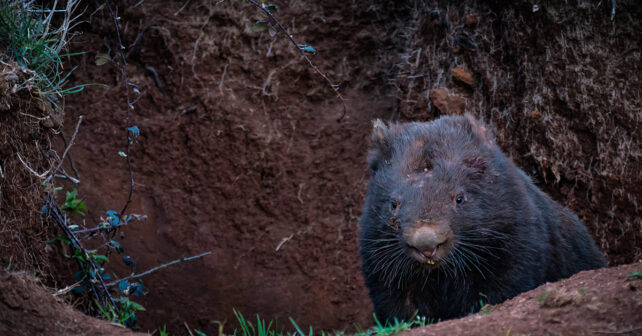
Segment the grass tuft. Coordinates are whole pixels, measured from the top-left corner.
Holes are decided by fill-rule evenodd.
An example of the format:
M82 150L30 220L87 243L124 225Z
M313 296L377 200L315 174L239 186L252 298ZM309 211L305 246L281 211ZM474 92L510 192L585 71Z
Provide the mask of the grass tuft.
M66 86L69 77L75 68L66 71L63 66L63 57L76 55L80 53L64 54L67 44L72 35L71 30L79 23L78 19L82 13L75 16L80 0L68 0L61 8L57 8L58 1L53 2L53 7L37 9L33 1L9 0L0 2L0 54L5 54L21 66L32 71L32 77L27 80L33 82L40 91L42 95L55 104L63 95L82 91L86 85Z
M365 330L356 325L357 332L353 334L347 334L343 332L328 332L322 331L316 334L310 325L308 332L304 332L292 318L289 319L295 330L292 334L279 329L274 321L267 322L258 315L256 317L256 324L246 320L242 314L236 310L233 311L240 325L240 330L235 330L234 335L245 336L312 336L316 335L329 336L382 336L393 335L413 328L422 327L433 323L433 320L418 316L412 319L408 322L395 319L393 323L381 323L378 318L374 315L375 326Z

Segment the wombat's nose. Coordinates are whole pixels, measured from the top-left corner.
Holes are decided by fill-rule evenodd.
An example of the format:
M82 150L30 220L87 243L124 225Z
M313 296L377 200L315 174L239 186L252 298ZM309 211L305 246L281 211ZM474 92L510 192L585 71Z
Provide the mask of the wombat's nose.
M408 244L412 247L416 249L427 257L431 257L434 253L439 245L445 242L447 239L446 235L441 234L435 230L429 227L423 226L413 231L409 238Z

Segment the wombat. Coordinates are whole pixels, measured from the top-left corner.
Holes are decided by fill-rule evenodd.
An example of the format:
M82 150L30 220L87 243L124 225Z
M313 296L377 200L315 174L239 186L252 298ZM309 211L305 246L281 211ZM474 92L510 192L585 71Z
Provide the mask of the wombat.
M543 284L568 277L578 271L606 267L605 259L575 214L554 201L535 186L529 177L501 152L488 128L470 115L462 116L445 116L431 122L417 122L386 125L379 120L374 122L373 137L375 147L369 154L368 162L371 174L360 224L360 254L365 281L378 319L383 321L406 320L417 314L437 320L459 317L475 312L485 304L496 304Z

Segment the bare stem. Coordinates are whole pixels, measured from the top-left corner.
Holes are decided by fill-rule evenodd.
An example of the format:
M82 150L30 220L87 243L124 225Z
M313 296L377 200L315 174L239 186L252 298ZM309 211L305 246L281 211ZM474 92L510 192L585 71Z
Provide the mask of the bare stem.
M186 257L182 258L157 266L146 271L138 274L134 274L106 284L106 286L113 286L123 281L131 279L139 278L161 269L181 262L189 261L203 257L212 253L213 252L206 252L201 254L190 257Z
M126 95L126 113L125 122L126 126L125 128L126 152L126 157L129 173L130 185L127 200L120 213L124 214L128 208L128 207L131 202L135 183L130 155L130 150L131 144L129 139L130 117L130 110L134 108L131 99L128 79L125 67L127 64L125 53L125 47L122 42L117 18L108 0L104 1L113 19L118 42L118 45L116 53L120 56L122 62L121 69Z
M339 92L337 86L331 82L329 78L322 72L318 68L307 56L304 51L300 48L298 43L294 39L268 9L262 6L254 0L248 0L251 4L258 8L267 14L272 21L276 24L282 33L286 35L291 42L307 62L311 68L315 70L330 86L333 90L338 98L340 99L343 106L343 112L341 117L337 121L339 122L345 117L347 108L343 96Z
M70 230L67 224L67 218L63 213L52 194L48 194L45 201L47 206L49 215L54 222L61 228L70 241L73 247L83 252L87 260L95 275L95 277L100 285L99 288L92 280L90 283L92 291L97 302L104 302L108 299L116 313L119 310L113 299L101 274L101 269L93 259L88 254L87 250L82 245L73 231ZM76 260L81 268L80 261Z
M67 154L74 143L76 136L79 130L79 127L82 121L83 117L81 114L78 119L78 121L76 125L75 130L66 148L63 153L62 158L61 156L60 161L57 166L52 172L52 175L56 173L60 168L62 165Z

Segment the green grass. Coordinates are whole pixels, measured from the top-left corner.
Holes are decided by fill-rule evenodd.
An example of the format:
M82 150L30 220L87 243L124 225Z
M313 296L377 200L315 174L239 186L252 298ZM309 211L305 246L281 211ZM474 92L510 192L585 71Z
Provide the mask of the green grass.
M79 85L71 87L66 87L69 76L74 69L66 70L63 66L63 58L79 54L65 54L67 43L71 36L71 31L78 22L79 15L74 16L80 0L67 0L65 6L60 8L36 8L34 1L8 0L1 0L0 5L0 54L4 54L24 68L31 70L31 77L26 81L32 81L41 92L41 94L55 104L63 95L81 91L87 85Z
M413 328L425 326L433 322L423 317L412 318L409 322L396 320L392 323L381 323L376 316L374 316L375 326L365 330L356 325L357 332L353 334L349 334L342 332L334 332L330 333L323 331L315 333L312 327L305 333L291 317L289 320L296 331L290 334L278 328L277 324L273 321L268 322L257 315L254 323L248 320L239 312L234 310L235 314L240 326L240 330L235 330L234 335L245 336L312 336L316 335L329 336L382 336L393 335Z
M400 321L395 319L394 323L388 323L382 324L374 314L374 318L376 325L368 329L364 330L355 324L357 332L352 334L341 332L334 332L330 333L323 331L315 333L312 327L305 333L291 317L289 319L295 331L291 333L286 332L281 328L278 327L276 321L267 321L263 319L257 314L256 321L248 321L241 313L234 309L234 313L241 329L234 330L233 336L312 336L316 335L327 336L384 336L393 335L413 328L422 327L433 323L434 321L418 316L410 319L410 322ZM153 335L168 336L165 325L161 328L159 328L152 333ZM223 332L223 325L219 323L219 327L218 336L226 336ZM206 336L202 331L194 330L197 336Z

